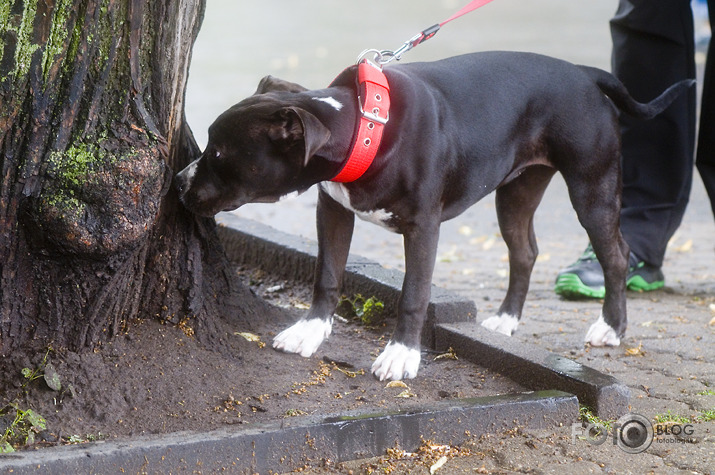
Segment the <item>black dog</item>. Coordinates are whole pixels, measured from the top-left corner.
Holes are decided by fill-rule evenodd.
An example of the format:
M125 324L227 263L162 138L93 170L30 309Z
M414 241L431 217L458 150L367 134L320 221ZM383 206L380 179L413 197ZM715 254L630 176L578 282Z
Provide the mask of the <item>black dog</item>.
M406 271L393 338L372 366L373 373L380 379L415 378L420 363L420 336L430 296L430 287L441 222L456 216L495 189L499 226L509 250L509 287L497 315L482 321L483 326L510 336L516 328L522 312L537 251L532 217L553 174L558 170L567 182L570 199L603 267L606 293L601 315L584 338L591 345L619 345L627 326L625 285L629 250L618 229L621 203L620 139L616 108L644 120L662 112L692 81L679 82L647 105L636 102L618 80L604 71L530 53L488 52L457 57L430 63L413 63L384 68L391 90L392 108L376 158L363 177L349 183L330 182L342 168L351 147L359 115L355 66L344 71L329 88L309 91L300 86L268 77L263 79L256 93L220 115L209 129L209 142L202 156L175 177L182 202L195 213L208 216L252 202L272 202L289 193L320 183L317 217L319 251L312 306L305 317L275 337L273 347L310 357L331 331L332 317L338 300L356 214L404 235Z

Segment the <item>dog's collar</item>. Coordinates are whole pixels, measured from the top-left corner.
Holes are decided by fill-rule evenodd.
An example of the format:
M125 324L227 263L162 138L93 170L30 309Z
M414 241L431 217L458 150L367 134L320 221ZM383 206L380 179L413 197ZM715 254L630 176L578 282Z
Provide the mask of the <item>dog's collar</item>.
M385 124L388 122L390 105L389 85L381 67L366 59L362 59L358 64L358 104L360 111L356 136L346 162L341 170L331 181L345 183L355 181L363 175L372 163L380 146Z

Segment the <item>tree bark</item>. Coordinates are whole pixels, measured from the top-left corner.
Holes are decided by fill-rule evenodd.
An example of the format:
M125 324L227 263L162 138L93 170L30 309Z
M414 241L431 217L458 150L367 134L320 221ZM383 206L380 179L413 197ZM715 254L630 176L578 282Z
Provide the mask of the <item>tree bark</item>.
M203 18L204 0L0 0L0 194L0 357L26 345L49 344L74 350L93 348L122 331L132 319L156 317L192 330L205 342L214 342L213 321L223 315L242 317L264 308L250 292L236 283L216 237L214 221L193 217L181 206L171 186L172 175L200 153L184 118L183 102L192 46Z

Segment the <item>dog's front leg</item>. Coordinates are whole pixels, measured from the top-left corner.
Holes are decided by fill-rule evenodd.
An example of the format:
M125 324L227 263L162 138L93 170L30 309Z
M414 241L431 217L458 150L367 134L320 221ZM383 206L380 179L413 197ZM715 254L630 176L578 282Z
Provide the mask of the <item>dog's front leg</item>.
M434 267L439 236L439 221L432 222L425 220L408 232L404 233L404 239L406 271L398 307L397 324L391 340L373 364L371 370L380 381L387 379L397 380L414 378L417 374L421 358L420 351L421 334L430 299L431 283Z
M318 253L315 273L313 297L311 307L307 314L292 326L278 334L273 341L273 347L286 352L297 353L305 357L310 357L331 333L333 316L339 297L354 226L354 214L340 205L321 190L319 196L317 211Z

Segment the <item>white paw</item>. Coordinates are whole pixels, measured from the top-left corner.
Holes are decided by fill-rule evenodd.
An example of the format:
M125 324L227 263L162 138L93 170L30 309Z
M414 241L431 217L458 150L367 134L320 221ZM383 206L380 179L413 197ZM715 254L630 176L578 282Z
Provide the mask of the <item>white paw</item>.
M302 319L276 336L273 341L273 348L291 353L297 353L304 357L309 357L314 354L323 341L328 338L331 333L332 325L332 318L328 320L316 318L307 320Z
M616 346L620 345L620 339L613 328L604 321L602 313L596 322L591 326L586 335L584 341L594 346Z
M416 377L421 359L421 355L419 349L410 348L400 343L389 342L383 351L374 362L371 368L371 372L381 381L388 379L397 380L408 379L412 379Z
M516 317L508 314L501 314L501 315L488 318L481 323L482 326L490 330L498 332L508 336L511 336L517 328L519 321Z

